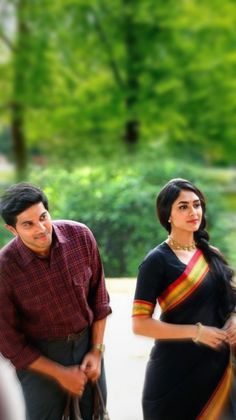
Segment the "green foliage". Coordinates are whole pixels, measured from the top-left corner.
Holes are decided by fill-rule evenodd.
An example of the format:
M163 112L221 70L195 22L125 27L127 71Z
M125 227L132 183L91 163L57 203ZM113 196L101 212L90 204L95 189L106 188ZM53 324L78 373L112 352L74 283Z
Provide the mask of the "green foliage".
M235 219L231 210L236 208L235 197L235 173L207 170L205 164L235 165L236 153L235 133L236 86L235 79L236 3L231 0L194 0L166 1L142 0L35 0L2 0L0 18L0 151L12 157L12 144L11 137L14 105L19 106L21 119L18 123L27 141L28 155L39 155L49 164L58 164L58 168L43 170L29 175L30 179L44 186L51 200L53 216L81 220L89 225L97 237L108 275L134 275L138 264L149 249L166 236L156 221L154 207L156 194L160 186L170 178L180 176L189 178L201 186L208 196L210 233L216 246L224 250L236 267L232 244L235 237ZM125 126L134 119L139 129L139 142L129 155L124 143ZM5 230L0 230L0 244L6 243ZM190 167L190 161L203 166L199 169ZM89 166L97 159L93 169ZM9 178L1 173L2 180Z
M232 248L231 243L236 232L232 232L233 213L232 204L232 195L226 196L224 191L234 180L235 174L204 168L194 167L180 161L169 160L158 162L142 157L137 156L135 163L130 160L103 163L92 168L84 166L79 169L69 172L58 167L35 172L30 175L29 180L43 188L48 196L51 204L50 211L54 219L70 219L80 221L88 225L94 233L98 242L107 275L112 277L123 276L135 276L139 264L150 249L166 238L166 233L157 220L155 213L155 202L156 196L161 187L170 179L174 177L183 177L192 180L205 192L207 199L207 213L208 227L213 245L219 247L236 267L234 254ZM1 244L7 241L9 236L1 237Z
M2 0L3 8L11 10L11 14L0 14L0 50L2 57L0 64L0 103L1 107L0 130L5 131L11 122L10 103L17 101L22 105L24 113L24 132L29 150L34 151L36 146L40 154L47 154L50 161L61 160L68 168L86 155L95 156L100 153L111 158L122 148L126 123L133 119L138 121L140 132L140 148L147 147L164 148L166 153L179 156L188 156L205 162L223 164L234 163L236 156L235 136L236 132L235 119L236 98L235 69L236 62L235 43L236 3L231 0L220 2L216 0L199 1L195 0L166 1L142 0L86 0L24 1ZM13 29L9 35L9 21Z
M70 173L63 171L56 171L56 175L50 170L41 175L34 177L34 181L44 187L53 204L52 213L54 218L66 218L80 221L88 225L94 233L98 241L107 274L111 276L128 275L134 275L138 262L138 258L152 246L154 238L150 237L148 232L153 232L156 224L153 207L148 204L155 199L155 189L152 185L142 192L142 178L131 172L124 173L112 171L110 167L105 171L103 166L91 171L86 168L82 171L74 171ZM48 187L47 179L50 179L50 187ZM148 233L144 242L145 234Z

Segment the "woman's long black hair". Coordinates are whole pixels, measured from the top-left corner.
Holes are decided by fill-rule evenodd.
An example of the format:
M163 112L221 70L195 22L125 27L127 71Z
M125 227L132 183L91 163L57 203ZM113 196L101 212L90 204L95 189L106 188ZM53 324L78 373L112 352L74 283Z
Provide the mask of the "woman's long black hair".
M233 271L229 266L225 258L217 249L210 246L209 243L209 233L205 230L206 222L205 216L206 206L205 199L203 193L189 181L181 178L177 178L171 180L165 185L157 196L156 205L158 218L165 229L170 233L171 229L171 225L169 221L172 206L182 190L189 190L195 193L199 197L202 208L202 217L201 224L198 231L194 232L194 239L197 247L202 250L204 256L210 267L210 269L217 281L216 282L219 294L220 304L218 310L223 323L231 312L235 311L236 299L236 291L232 284L233 280Z

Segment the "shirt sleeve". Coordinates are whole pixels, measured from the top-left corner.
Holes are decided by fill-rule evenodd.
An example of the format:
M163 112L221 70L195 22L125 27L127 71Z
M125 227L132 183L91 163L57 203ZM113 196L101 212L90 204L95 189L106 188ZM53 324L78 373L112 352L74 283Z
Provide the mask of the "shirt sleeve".
M164 271L164 267L163 260L161 256L157 251L154 251L149 254L141 264L139 268L133 305L132 316L152 316L156 305L157 298L161 292L162 288Z
M3 277L3 273L1 273L0 290L0 350L3 356L11 361L15 368L25 368L40 356L40 352L32 346L30 346L20 328L19 316L16 305L14 303L14 298L11 292L7 286L7 281Z
M108 316L112 312L109 304L110 300L109 295L106 288L104 272L102 263L98 247L94 236L91 231L87 227L86 239L89 250L90 260L90 266L92 270L92 274L89 293L88 300L89 305L93 312L94 317L94 321L102 319Z

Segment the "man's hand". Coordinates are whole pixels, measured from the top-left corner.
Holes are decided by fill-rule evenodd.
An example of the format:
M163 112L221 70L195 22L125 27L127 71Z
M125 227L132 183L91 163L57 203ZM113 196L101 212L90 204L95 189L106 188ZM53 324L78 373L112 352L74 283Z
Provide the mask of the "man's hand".
M87 382L87 376L79 366L72 366L66 367L62 366L58 371L57 377L56 378L59 383L61 386L72 394L81 396L83 394L85 386Z
M102 356L100 351L96 349L93 349L85 355L81 365L80 364L80 369L85 373L89 381L95 382L99 377L101 373L101 360Z
M61 386L72 394L81 396L84 390L84 388L87 382L87 377L83 371L81 370L79 366L72 366L66 367L51 360L43 356L41 356L29 365L29 369L40 373L52 378L53 379L58 382Z

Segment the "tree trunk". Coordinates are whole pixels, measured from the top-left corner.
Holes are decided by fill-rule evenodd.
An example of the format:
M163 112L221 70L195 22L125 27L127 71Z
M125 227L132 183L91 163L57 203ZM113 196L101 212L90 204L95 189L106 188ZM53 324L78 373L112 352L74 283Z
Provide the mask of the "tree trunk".
M132 146L137 144L139 139L139 123L138 119L133 116L132 115L135 108L135 106L137 102L137 97L133 94L127 97L126 101L126 105L128 112L129 115L130 113L130 118L126 121L125 128L125 134L124 136L125 142L128 146L132 147ZM133 84L131 80L129 85Z
M139 122L136 120L129 120L131 121L127 121L125 125L125 133L124 138L126 143L131 146L137 144L139 139Z
M125 28L124 26L125 34L126 60L126 100L125 100L128 117L125 126L124 140L128 147L133 147L138 143L139 137L139 130L140 122L137 115L138 96L139 88L140 55L138 48L138 32L134 21L136 0L124 0L124 18Z
M25 11L27 4L27 0L19 0L16 11L17 21L17 37L16 46L14 54L14 69L13 92L13 96L11 108L11 127L13 150L16 169L16 175L18 180L21 180L25 178L27 170L27 152L25 130L24 126L25 110L25 85L26 87L25 75L27 71L27 64L25 59L27 52L27 39L29 35L29 32L27 28Z
M27 166L27 159L26 142L24 132L23 116L24 114L22 104L16 103L12 105L11 129L12 135L13 150L15 159L16 171L16 175L18 180L23 180L26 174Z

